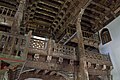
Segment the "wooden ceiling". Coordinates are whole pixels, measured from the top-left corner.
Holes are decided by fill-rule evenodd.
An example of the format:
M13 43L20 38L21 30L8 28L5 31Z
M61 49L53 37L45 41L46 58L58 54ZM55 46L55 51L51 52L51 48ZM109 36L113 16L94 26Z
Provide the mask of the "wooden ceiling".
M33 34L38 36L49 37L51 36L58 41L61 40L62 37L66 35L66 33L69 33L71 37L76 31L75 22L75 21L79 12L80 12L82 6L86 4L88 0L27 0L27 3L25 13L24 20L26 31L33 30ZM91 1L87 8L86 8L81 21L82 29L82 30L87 31L94 33L98 31L103 27L113 20L115 18L120 14L120 0L91 0ZM0 6L4 6L9 8L17 10L18 5L20 0L0 0Z

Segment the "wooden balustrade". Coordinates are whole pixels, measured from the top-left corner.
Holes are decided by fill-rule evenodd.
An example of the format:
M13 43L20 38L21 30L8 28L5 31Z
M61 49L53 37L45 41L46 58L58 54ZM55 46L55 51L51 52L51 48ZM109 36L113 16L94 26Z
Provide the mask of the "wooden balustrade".
M13 59L18 60L16 59L20 60L18 59L23 60L25 59L24 54L28 54L23 52L26 50L26 45L28 40L26 40L27 38L26 39L27 36L18 35L20 36L16 35L12 35L11 33L1 32L0 33L0 51L1 55L0 53L0 58L5 58L7 60L15 60ZM14 40L14 44L13 42Z
M8 47L8 45L10 46L10 44L7 44L7 46L6 45L6 41L10 43L9 41L11 40L11 38L15 37L15 41L16 47L15 53L19 48L20 46L20 49L17 54L13 54L13 55L17 55L21 53L19 51L23 52L22 51L24 48L26 41L26 40L25 36L19 35L20 36L9 34L11 33L1 32L0 33L0 51L3 52L4 52L4 50L3 50L5 47ZM62 44L53 43L52 46L52 53L49 55L54 56L60 57L67 58L71 59L76 60L76 55L75 48L70 46L60 45ZM29 51L33 50L34 55L36 51L37 53L35 54L41 54L41 50L43 53L43 54L47 56L48 41L38 39L32 38L30 41ZM110 61L109 57L106 55L101 54L93 52L87 51L86 50L85 57L87 57L89 59L101 60L102 61ZM6 49L8 50L5 49L5 52L9 52L9 48ZM88 35L88 34L89 33L85 34ZM21 40L20 42L18 41ZM89 35L90 37L90 34Z
M83 33L83 37L85 38L92 39L96 41L99 41L99 36L97 34L88 32L86 31L82 31Z
M37 39L32 38L30 42L30 48L38 50L44 49L44 51L47 47L47 41L43 40Z
M57 43L52 42L51 53L49 55L56 57L60 57L68 59L76 60L75 49L74 47L68 46L64 46L60 44L55 44ZM49 47L47 46L51 46L47 43L50 41L46 41L38 39L31 39L30 46L30 53L33 53L31 52L35 53L36 51L36 54L43 55L47 56L48 54L47 53L49 49L48 50Z
M99 35L97 34L85 31L82 31L84 39L85 38L87 38L92 39L98 41L99 41ZM76 31L76 29L68 28L65 33L70 35L71 37L73 33L74 34Z
M60 54L60 53L66 55L75 55L75 48L70 46L65 46L64 44L64 46L60 44L55 44L54 48L54 52Z
M111 63L109 55L102 54L91 51L86 51L85 55L86 59L85 57L86 61L93 63L100 64L98 63L103 64L107 64L111 65L113 63Z
M0 14L3 15L11 17L15 17L14 16L16 12L16 10L14 9L9 8L4 6L0 6Z

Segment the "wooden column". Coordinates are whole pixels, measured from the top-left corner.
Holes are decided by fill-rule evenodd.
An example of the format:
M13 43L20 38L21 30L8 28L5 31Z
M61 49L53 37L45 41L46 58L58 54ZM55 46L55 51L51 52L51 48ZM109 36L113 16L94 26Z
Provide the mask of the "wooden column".
M53 53L52 50L53 46L53 42L51 38L48 40L47 53L47 62L50 62L52 58L51 54Z
M78 73L77 80L89 80L89 78L85 68L85 64L83 59L85 52L84 44L83 37L83 36L80 23L81 23L81 18L84 11L84 9L82 9L78 17L76 25L77 34L78 42L78 47L79 51L78 49L79 53L79 66Z
M29 31L28 35L26 37L26 42L24 50L22 54L22 57L25 61L27 59L27 55L29 50L30 42L32 35L32 31Z
M7 46L8 44L9 36L7 36L7 38L5 42L4 47L2 51L3 55L6 51Z
M19 35L20 33L20 25L23 18L23 14L25 7L26 0L21 0L17 11L14 17L14 20L11 28L11 32L13 35ZM8 54L12 54L14 52L15 40L16 39L15 36L14 36L12 40L11 41L11 46L10 53Z
M16 33L19 34L20 32L20 25L23 18L23 13L25 9L26 0L21 0L19 4L18 9L14 17L15 18L12 25L11 29L11 33L16 34Z

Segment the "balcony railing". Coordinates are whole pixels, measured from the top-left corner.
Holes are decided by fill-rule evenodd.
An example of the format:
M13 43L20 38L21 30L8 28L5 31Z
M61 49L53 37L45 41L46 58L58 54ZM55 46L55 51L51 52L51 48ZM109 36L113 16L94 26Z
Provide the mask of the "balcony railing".
M51 45L51 53L49 55L57 57L60 57L72 59L76 60L76 52L74 47L70 46L63 45L56 43L53 41L52 40L52 44L49 44L49 40L45 41L47 40L44 40L32 38L30 41L29 50L27 50L31 53L37 54L41 54L42 51L43 53L43 54L47 56L48 54L49 47L47 47ZM0 50L2 53L5 52L4 54L8 53L8 55L10 55L9 50L10 52L9 47L10 46L12 45L10 41L14 36L15 38L15 49L16 49L12 55L19 55L23 53L23 51L21 50L25 49L26 39L26 37L21 35L17 36L13 35L9 33L4 32L0 32ZM110 61L110 59L108 55L105 55L93 52L87 51L86 50L85 57L88 57L86 58L90 59L105 61ZM9 44L6 44L6 41L9 41ZM15 51L18 50L18 52Z
M15 17L14 16L16 12L16 10L14 9L9 8L4 6L0 6L0 14L3 15L11 17Z
M99 37L98 34L91 33L86 31L83 31L83 37L86 38L91 39L97 41L99 41Z
M47 47L47 41L38 39L32 38L30 42L30 48L38 50L43 50L41 49L45 50Z
M54 47L54 52L59 54L60 53L61 53L65 55L75 55L75 48L70 46L64 46L60 44L56 44Z
M93 60L93 62L96 62L99 63L100 62L100 63L103 62L103 63L107 61L107 62L110 62L110 58L109 55L105 55L105 54L100 54L101 53L93 52L93 51L88 51L86 50L85 54L86 60L90 61L91 60L92 61ZM100 61L102 61L100 62Z
M49 46L51 46L51 51L50 55L57 57L61 57L66 58L73 59L77 58L75 56L75 48L70 46L67 46L56 43L55 43L53 40L51 45L49 44L49 40L47 41L38 39L32 38L30 42L30 52L33 53L31 52L35 53L36 52L38 54L45 55L49 54L47 53L49 49L48 45Z
M27 36L18 35L20 36L16 35L12 35L11 33L1 32L0 30L0 54L1 52L0 57L2 59L11 60L15 61L24 60L28 57L24 54L27 54L26 50L27 50L28 41L29 39L27 37Z

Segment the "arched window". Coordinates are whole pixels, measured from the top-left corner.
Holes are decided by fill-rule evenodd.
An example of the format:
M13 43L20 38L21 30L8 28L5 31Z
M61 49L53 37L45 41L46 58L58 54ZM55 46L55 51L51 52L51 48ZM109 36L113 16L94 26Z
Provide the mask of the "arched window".
M102 43L103 45L111 41L112 40L108 29L106 28L104 28L101 32L101 37Z

